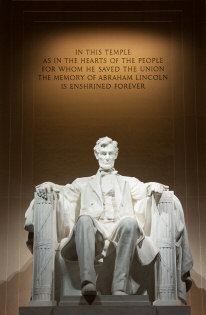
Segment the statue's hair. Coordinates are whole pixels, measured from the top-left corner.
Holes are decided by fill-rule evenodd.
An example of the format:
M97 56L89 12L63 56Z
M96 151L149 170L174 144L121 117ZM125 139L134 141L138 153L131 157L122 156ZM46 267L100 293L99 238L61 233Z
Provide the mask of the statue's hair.
M119 148L118 150L118 145L117 141L113 140L110 138L106 136L107 137L103 137L97 140L96 144L94 148L94 153L96 157L96 154L98 154L101 148L104 147L109 146L107 145L112 144L114 148L116 156L117 159Z

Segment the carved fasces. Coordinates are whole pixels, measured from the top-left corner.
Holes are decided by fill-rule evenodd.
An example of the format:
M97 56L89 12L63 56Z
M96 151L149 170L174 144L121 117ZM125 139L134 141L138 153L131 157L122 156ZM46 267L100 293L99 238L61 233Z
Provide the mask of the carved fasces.
M174 193L171 191L164 191L158 205L158 213L159 211L158 220L156 226L156 243L160 251L159 256L156 262L155 278L156 296L156 300L153 305L180 305L177 295L177 286L176 263L175 231L174 212Z
M48 194L46 200L38 196L35 192L34 215L34 248L33 269L32 292L32 300L29 305L39 305L37 306L46 305L55 305L54 288L54 269L56 238L56 214L55 210L53 194Z

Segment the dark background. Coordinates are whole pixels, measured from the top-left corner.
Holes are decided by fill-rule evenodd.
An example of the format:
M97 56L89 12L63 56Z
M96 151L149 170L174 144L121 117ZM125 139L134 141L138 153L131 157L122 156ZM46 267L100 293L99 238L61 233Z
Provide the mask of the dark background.
M1 85L1 117L0 222L0 314L18 314L18 306L27 305L30 297L30 286L32 271L32 258L25 246L27 234L23 229L24 221L24 213L32 197L35 185L47 180L64 185L77 177L93 175L98 168L92 150L96 140L100 137L107 135L119 141L120 153L116 167L121 175L135 176L143 181L156 181L170 185L183 204L194 262L194 267L192 271L193 286L188 296L189 303L192 307L192 315L206 314L206 268L204 263L206 258L205 207L206 198L205 191L206 170L205 165L205 78L206 64L205 59L206 45L205 3L200 1L42 1L31 1L8 1L1 4ZM135 45L133 39L140 34L150 43L155 52L165 47L164 54L168 59L170 79L166 85L153 86L144 94L131 92L108 93L98 92L92 93L83 91L77 93L63 94L46 84L41 84L35 78L38 57L47 54L50 46L56 53L59 36L68 36L71 48L77 40L81 46L84 41L91 40L90 45L98 45L95 41L95 31L99 41L106 45L110 35L117 38L115 43L118 47L118 38L122 37L122 46L126 42ZM47 44L52 37L51 46ZM146 49L143 41L142 50ZM82 41L78 39L82 35Z

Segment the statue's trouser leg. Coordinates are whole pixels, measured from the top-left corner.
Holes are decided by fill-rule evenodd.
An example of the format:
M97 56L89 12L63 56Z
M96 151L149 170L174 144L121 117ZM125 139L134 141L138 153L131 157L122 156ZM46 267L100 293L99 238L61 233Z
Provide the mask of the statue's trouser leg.
M136 220L132 218L125 218L121 223L118 229L116 241L117 241L116 254L115 264L113 276L112 288L112 292L117 291L126 291L127 284L129 273L133 258L138 237L138 224Z
M94 227L92 219L88 216L87 215L83 215L78 219L75 230L75 238L76 248L78 259L80 271L80 275L81 283L82 284L88 281L94 283L92 284L96 285L96 273L94 268L95 250L95 238L96 228Z

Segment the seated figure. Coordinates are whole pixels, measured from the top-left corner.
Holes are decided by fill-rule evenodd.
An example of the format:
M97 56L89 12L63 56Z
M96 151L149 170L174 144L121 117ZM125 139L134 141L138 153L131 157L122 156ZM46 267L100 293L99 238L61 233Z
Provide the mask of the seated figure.
M113 167L118 154L117 142L108 137L98 139L93 151L100 166L96 175L76 179L73 183L62 186L49 182L36 186L37 195L46 200L50 192L54 193L56 197L56 203L58 239L60 243L60 251L63 258L67 261L78 260L82 295L97 295L96 276L94 262L115 252L113 276L111 287L111 294L118 295L135 294L130 275L132 266L135 258L140 266L147 266L153 263L158 256L160 251L157 240L157 223L156 218L159 202L164 191L168 191L170 187L154 182L144 183L133 177L121 176ZM174 209L175 239L181 249L181 255L177 255L177 277L178 295L185 303L186 299L186 291L191 285L189 273L192 266L192 258L189 248L182 207L178 199L174 195ZM32 202L26 213L26 227L27 231L32 224L34 208L34 203Z

